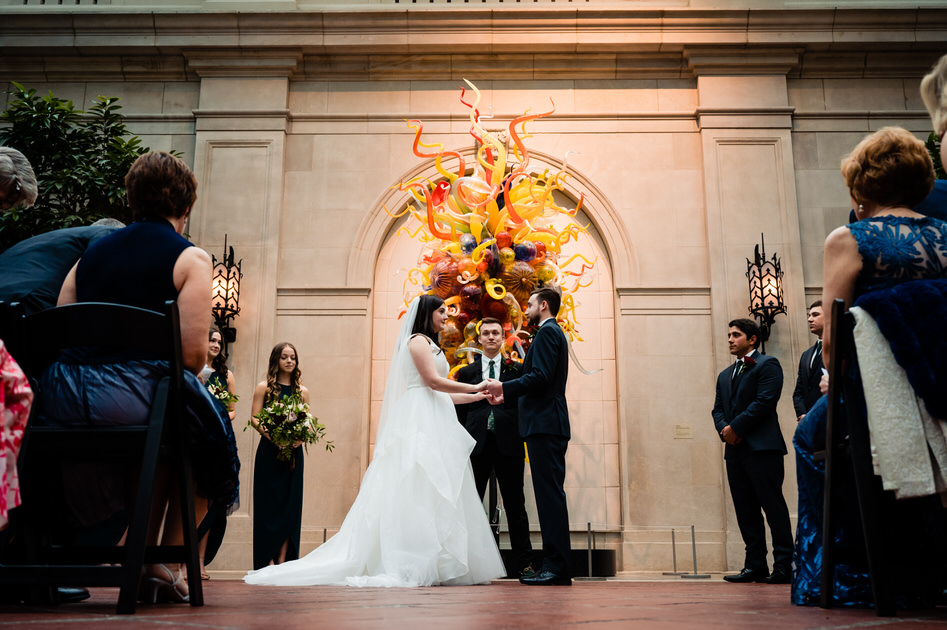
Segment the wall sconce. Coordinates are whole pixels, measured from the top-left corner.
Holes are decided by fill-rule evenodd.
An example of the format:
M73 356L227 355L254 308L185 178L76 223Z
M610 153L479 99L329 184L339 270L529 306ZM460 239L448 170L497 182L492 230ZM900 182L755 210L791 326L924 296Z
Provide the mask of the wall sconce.
M241 267L242 259L235 264L233 247L230 247L228 254L227 237L225 233L224 256L220 262L212 255L213 269L212 292L212 310L216 326L220 329L222 338L225 343L231 343L235 341L236 331L230 324L230 320L240 313L239 300L240 281L242 277Z
M755 247L755 254L754 261L747 260L747 270L746 274L749 284L750 301L749 312L758 319L762 334L761 345L761 351L765 354L765 342L769 337L771 327L777 314L786 314L787 310L783 299L782 279L783 273L780 267L780 262L774 253L771 261L766 261L765 244L761 233L761 244Z

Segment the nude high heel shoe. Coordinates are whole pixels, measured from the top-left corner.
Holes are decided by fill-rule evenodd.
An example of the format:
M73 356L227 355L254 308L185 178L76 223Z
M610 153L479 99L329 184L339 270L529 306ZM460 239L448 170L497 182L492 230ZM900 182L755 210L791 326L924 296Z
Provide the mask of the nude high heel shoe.
M168 578L156 576L147 576L142 579L140 587L138 600L146 604L167 603L189 603L189 594L185 591L186 587L183 570L179 569L176 578L171 570L163 564L158 564L159 572L166 574Z

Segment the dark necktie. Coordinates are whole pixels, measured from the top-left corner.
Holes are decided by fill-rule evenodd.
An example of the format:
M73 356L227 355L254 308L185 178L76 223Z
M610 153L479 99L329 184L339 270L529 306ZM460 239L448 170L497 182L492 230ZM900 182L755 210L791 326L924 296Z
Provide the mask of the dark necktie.
M821 359L822 349L822 340L818 340L810 362L810 371L814 369Z
M491 408L488 418L487 427L489 431L495 431L495 422L493 409ZM493 359L489 360L488 374L488 378L493 379L495 378L495 365Z
M738 381L738 378L742 372L744 364L742 360L736 362L736 364L733 371L730 385L731 391L731 395L735 393Z

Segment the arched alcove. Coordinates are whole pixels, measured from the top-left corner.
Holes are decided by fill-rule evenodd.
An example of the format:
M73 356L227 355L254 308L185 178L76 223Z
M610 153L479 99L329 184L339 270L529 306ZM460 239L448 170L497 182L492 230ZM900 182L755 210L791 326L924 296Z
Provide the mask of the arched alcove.
M566 489L573 531L584 531L588 522L597 531L620 531L622 527L618 386L615 337L616 287L635 284L633 248L610 204L587 179L577 175L570 178L564 191L573 203L585 192L583 208L576 217L582 226L589 225L589 234L564 247L561 262L576 252L598 261L588 276L594 283L576 291L576 327L583 340L574 342L575 354L584 369L601 371L586 375L572 362L567 389L573 435L567 455ZM371 407L368 450L373 444L393 344L399 325L397 315L403 308L404 283L410 269L416 267L424 245L407 235L418 225L413 217L392 218L381 206L393 211L403 208L409 197L393 188L380 198L360 231L357 250L351 255L347 278L351 286L371 286L372 336ZM530 168L555 172L562 168L562 162L543 154L530 153ZM432 159L403 174L404 181L417 176L438 178ZM532 531L539 531L528 468L524 482Z

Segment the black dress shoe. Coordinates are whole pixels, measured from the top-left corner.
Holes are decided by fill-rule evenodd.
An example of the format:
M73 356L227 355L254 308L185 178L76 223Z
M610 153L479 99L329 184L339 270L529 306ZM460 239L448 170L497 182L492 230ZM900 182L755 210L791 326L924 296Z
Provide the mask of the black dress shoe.
M539 573L531 577L522 577L519 579L520 583L528 585L572 585L572 578L560 576L547 570L541 570Z
M772 574L768 577L764 578L762 582L769 584L791 584L791 573L789 569L782 567L774 567Z
M62 587L58 587L57 590L60 603L73 603L83 601L90 598L90 592L84 588Z
M764 582L768 576L768 571L764 570L756 570L744 568L738 575L728 575L723 578L725 581L733 583L757 583Z

